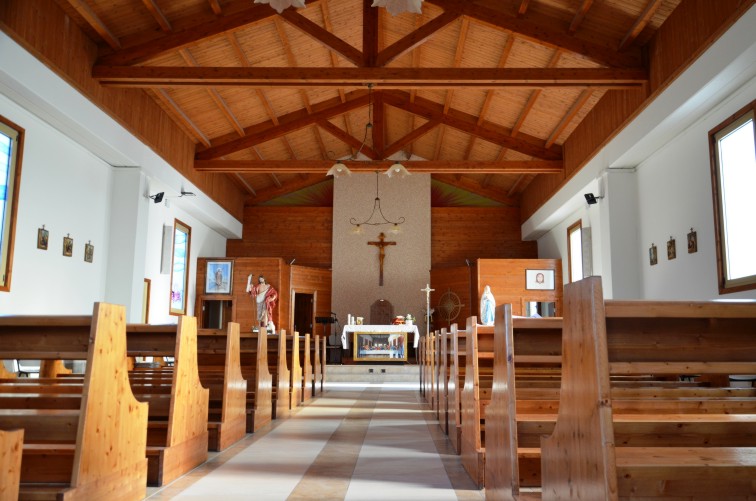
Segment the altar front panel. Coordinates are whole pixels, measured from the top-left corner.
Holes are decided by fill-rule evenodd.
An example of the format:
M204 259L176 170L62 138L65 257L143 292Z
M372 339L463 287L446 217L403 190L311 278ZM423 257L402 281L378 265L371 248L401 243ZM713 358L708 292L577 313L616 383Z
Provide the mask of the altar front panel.
M413 346L417 349L419 342L419 332L416 325L411 325L402 324L398 325L347 325L343 327L341 339L342 341L342 347L349 350L351 333L398 333L403 332L409 334L414 332Z
M407 340L408 334L404 332L361 333L353 332L353 345L354 349L353 360L356 362L407 362Z

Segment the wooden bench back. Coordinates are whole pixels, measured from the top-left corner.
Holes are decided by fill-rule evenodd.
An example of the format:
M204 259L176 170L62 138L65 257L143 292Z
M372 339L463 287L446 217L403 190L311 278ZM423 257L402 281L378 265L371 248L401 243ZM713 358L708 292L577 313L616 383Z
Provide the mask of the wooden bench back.
M0 480L0 501L16 501L18 500L24 431L24 429L4 431L0 429Z

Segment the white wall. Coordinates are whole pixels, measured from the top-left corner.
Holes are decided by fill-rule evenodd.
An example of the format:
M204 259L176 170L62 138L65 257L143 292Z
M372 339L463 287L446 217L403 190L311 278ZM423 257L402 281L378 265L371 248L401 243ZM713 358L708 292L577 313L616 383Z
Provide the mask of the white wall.
M376 183L375 173L336 178L334 183L332 281L337 284L332 293L332 307L342 324L346 324L347 314L364 317L367 324L370 317L370 307L377 299L385 299L393 303L395 315L411 314L421 319L425 306L425 294L420 291L430 282L431 255L430 250L430 174L413 174L403 179L389 178L381 172L379 193L384 216L393 221L403 216L406 220L399 235L388 233L389 227L366 226L364 235L351 235L350 216L362 221L370 215L375 197ZM395 241L397 245L386 247L384 267L384 286L378 286L379 276L378 248L367 244L368 241L376 241L381 230L386 234L386 241ZM419 322L418 329L425 330L424 324Z
M640 253L642 293L643 298L696 299L705 300L719 298L756 298L756 290L720 296L718 292L711 178L708 138L708 131L750 102L756 94L756 79L753 79L638 166L639 212ZM688 254L686 235L692 228L697 231L698 253ZM657 245L659 257L657 266L649 266L647 252L652 242ZM672 235L677 245L677 257L673 260L667 260L666 243Z
M45 312L51 314L91 314L94 301L102 300L105 291L109 229L109 198L112 175L111 167L31 114L0 94L0 113L24 129L25 133L13 261L11 293L0 293L0 314L32 314ZM37 231L43 224L49 232L49 245L47 251L37 249ZM74 239L73 257L62 256L63 237L67 235ZM84 244L89 241L94 245L94 258L91 264L83 260Z

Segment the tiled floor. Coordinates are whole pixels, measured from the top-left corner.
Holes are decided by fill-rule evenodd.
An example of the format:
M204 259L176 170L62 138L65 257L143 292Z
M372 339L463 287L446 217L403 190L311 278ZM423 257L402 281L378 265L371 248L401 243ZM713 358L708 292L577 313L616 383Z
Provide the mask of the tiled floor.
M160 489L149 489L149 501L178 500L311 500L456 500L482 500L484 495L471 482L432 413L421 402L416 384L388 383L331 383L325 393L287 419L275 422L222 453L213 455L208 462L183 477Z

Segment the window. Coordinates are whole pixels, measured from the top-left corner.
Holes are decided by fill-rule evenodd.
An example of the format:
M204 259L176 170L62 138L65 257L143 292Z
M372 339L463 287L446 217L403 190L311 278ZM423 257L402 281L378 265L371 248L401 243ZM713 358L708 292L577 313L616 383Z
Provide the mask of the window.
M569 282L573 282L581 280L583 276L582 238L582 225L580 220L579 220L568 228L568 255L569 277Z
M720 293L727 293L756 288L756 226L753 221L756 210L756 199L753 195L756 184L756 137L754 129L754 112L756 108L756 100L709 132L709 138L713 191L719 289Z
M177 219L174 219L173 246L171 276L170 315L187 315L187 303L190 249L191 235L191 228Z
M24 130L0 116L0 291L10 291L13 251L13 245L20 180Z

